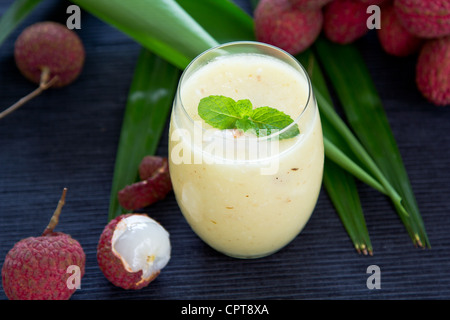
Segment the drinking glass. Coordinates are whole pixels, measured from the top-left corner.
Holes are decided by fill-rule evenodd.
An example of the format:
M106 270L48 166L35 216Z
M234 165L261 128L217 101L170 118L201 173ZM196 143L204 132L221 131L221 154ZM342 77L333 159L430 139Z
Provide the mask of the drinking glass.
M231 257L247 259L264 257L278 251L297 237L306 224L314 210L321 187L324 161L323 137L319 113L309 77L302 65L293 56L278 48L267 44L251 41L238 41L220 45L204 52L194 59L184 71L180 79L172 110L169 135L169 168L174 191L180 210L193 231L207 244L216 250ZM200 99L212 95L222 95L238 100L249 99L254 107L269 106L278 109L291 116L293 122L288 128L258 137L234 129L220 130L211 127L199 117L197 109ZM281 135L295 125L299 127L300 135L287 139L281 139Z

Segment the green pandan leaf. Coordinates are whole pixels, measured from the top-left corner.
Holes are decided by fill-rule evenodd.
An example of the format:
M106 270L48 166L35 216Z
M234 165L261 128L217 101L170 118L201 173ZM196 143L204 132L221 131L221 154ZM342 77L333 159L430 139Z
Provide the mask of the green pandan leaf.
M144 156L151 155L155 153L172 106L173 97L175 93L180 73L174 66L154 54L143 48L137 62L125 109L116 157L110 200L109 213L109 220L125 212L119 205L117 195L118 191L138 180L138 167Z
M367 167L383 186L391 198L396 209L414 244L421 247L430 247L429 241L404 164L382 103L365 62L358 50L353 44L344 46L335 44L322 37L316 41L314 46L329 78L334 87L351 127L373 161L373 166ZM329 52L334 52L330 57Z
M73 0L73 2L79 5L84 9L130 36L144 47L150 50L181 69L184 69L193 58L202 52L210 48L219 44L215 39L174 0L129 0L125 1L121 0Z
M8 36L33 10L42 0L15 0L1 17L0 20L0 46Z

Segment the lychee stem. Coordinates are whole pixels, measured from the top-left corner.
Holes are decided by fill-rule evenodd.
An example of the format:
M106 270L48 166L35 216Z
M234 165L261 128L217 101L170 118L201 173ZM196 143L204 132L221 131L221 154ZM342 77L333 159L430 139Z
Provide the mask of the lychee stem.
M62 195L60 199L53 215L51 218L49 223L41 236L45 236L53 232L54 229L57 225L59 221L59 217L61 213L63 205L65 204L65 198L67 190L68 189L64 187Z
M58 80L58 76L57 75L52 78L53 79L48 80L49 78L50 72L49 68L45 67L42 70L40 83L39 87L30 93L19 100L8 108L1 112L0 113L0 119L6 116L14 111L35 97L40 94L45 90L49 88Z

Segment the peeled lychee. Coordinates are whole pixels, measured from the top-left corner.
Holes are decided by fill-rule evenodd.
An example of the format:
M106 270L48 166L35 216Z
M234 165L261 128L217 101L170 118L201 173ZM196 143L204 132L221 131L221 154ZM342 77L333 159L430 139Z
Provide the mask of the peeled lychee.
M16 64L21 73L28 79L33 82L39 84L39 87L0 113L0 119L6 116L49 88L63 87L73 82L80 75L85 59L85 51L81 40L75 32L69 29L64 25L55 22L48 21L36 23L28 27L20 34L15 43L14 54Z
M301 10L296 8L287 0L261 0L255 10L254 15L256 37L258 41L267 43L278 47L294 55L303 51L309 47L316 39L321 31L323 20L323 15L321 9L309 10Z
M377 29L377 35L381 45L385 52L392 55L401 57L409 55L418 51L423 42L423 39L415 36L405 29L398 19L394 9L393 5L390 3L382 7L381 16L381 29Z
M419 37L428 38L435 38L450 35L450 0L435 0L431 1L417 0L394 0L394 6L398 16L398 17L405 28L411 33Z
M416 82L419 90L428 100L436 105L441 106L450 105L450 36L440 38L427 41L422 48L419 55L416 68Z
M324 17L323 30L326 37L333 42L341 44L348 44L360 38L368 32L369 30L367 26L367 18L370 16L366 13L368 4L354 0L336 0L331 2L324 7Z
M97 258L100 269L108 280L113 284L124 289L131 289L136 290L145 287L157 277L170 260L171 248L169 233L157 222L145 214L138 214L134 213L121 215L110 221L104 229L100 237L97 249Z
M301 9L317 9L321 8L333 0L289 0L289 1L293 6L298 8Z
M5 295L11 300L66 300L70 298L76 289L80 287L81 279L85 271L85 254L79 242L64 233L52 231L58 223L60 212L65 200L65 189L52 218L48 226L40 237L29 237L18 241L7 254L2 269L2 282Z

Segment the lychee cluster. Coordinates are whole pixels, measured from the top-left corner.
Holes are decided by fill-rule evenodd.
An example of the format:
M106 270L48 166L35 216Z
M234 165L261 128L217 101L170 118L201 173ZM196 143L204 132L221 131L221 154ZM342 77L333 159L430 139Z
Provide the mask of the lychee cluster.
M378 39L385 52L394 56L402 57L418 53L416 68L416 84L423 96L435 105L442 106L450 104L450 0L427 1L415 0L394 0L384 2L381 8L381 28L377 30Z
M426 1L414 0L395 0L386 4L386 10L393 11L391 20L402 28L405 39L415 37L417 42L421 41L421 45L416 45L416 49L411 48L410 53L418 51L418 58L416 68L416 83L419 90L425 98L436 105L442 106L450 104L450 0L444 0ZM381 44L383 42L380 37Z
M317 38L321 32L332 41L341 44L350 43L368 33L367 22L368 17L367 8L370 4L379 4L386 0L261 0L254 11L255 31L257 40L277 46L294 55L300 53L309 47Z
M367 24L373 12L367 8L371 5L377 5L380 9L380 28L376 31L381 46L385 52L394 56L403 57L418 53L416 72L416 83L419 90L429 101L436 105L450 105L450 0L435 0L431 1L415 0L261 0L254 11L255 33L258 41L265 42L279 47L294 55L300 53L308 48L314 42L321 32L330 41L340 44L349 44L361 38L369 32Z

